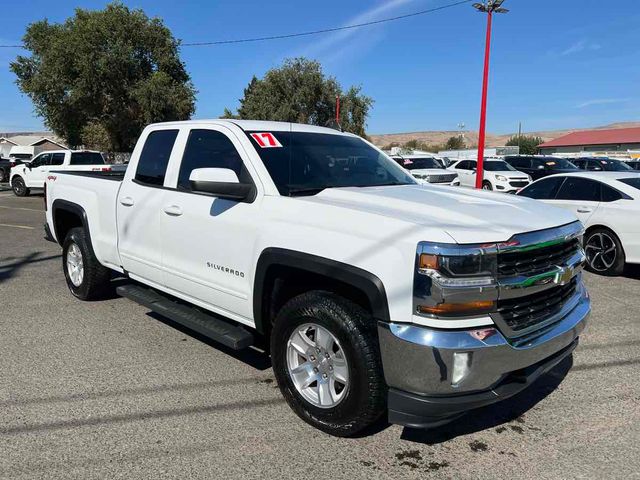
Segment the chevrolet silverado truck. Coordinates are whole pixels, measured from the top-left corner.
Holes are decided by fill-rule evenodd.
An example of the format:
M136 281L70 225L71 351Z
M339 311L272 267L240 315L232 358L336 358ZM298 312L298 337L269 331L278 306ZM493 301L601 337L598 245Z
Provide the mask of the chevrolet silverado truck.
M351 436L380 420L416 428L427 428L444 424L473 409L516 395L574 351L590 311L590 301L582 279L582 227L573 214L523 198L487 192L422 185L380 150L355 135L308 125L262 121L204 120L149 125L144 129L125 172L50 172L46 190L46 235L61 245L63 273L71 293L83 301L97 298L109 290L113 271L129 279L116 292L231 349L262 348L270 355L277 384L290 407L306 422L332 435Z
M46 178L51 170L94 171L107 171L112 168L106 164L101 152L81 150L55 150L44 152L38 155L29 162L13 165L10 171L10 184L15 195L21 197L28 196L33 188L43 189Z

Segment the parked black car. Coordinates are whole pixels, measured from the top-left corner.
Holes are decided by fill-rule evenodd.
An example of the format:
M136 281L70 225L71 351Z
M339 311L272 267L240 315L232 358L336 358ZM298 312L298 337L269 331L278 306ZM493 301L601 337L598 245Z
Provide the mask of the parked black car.
M635 170L640 170L640 159L634 159L628 162L627 162L629 166Z
M543 177L559 173L574 173L579 170L574 164L567 160L562 158L547 156L528 156L520 155L518 156L507 156L503 159L517 170L529 174L534 181Z
M627 163L617 159L612 159L605 157L585 157L572 160L572 163L582 170L595 171L629 171L634 169Z

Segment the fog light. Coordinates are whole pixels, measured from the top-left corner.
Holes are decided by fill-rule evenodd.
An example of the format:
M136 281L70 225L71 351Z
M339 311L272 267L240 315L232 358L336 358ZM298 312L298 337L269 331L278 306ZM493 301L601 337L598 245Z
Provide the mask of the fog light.
M471 369L472 353L470 352L455 352L453 355L453 370L451 380L451 385L455 387L459 385L468 375Z

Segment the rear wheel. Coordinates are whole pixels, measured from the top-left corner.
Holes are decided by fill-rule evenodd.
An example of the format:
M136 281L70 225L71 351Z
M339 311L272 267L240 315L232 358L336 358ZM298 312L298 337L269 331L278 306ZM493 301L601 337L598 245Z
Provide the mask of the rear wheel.
M99 263L89 242L84 228L77 227L70 230L63 243L63 268L68 287L73 295L82 300L91 300L104 297L110 290L111 271Z
M376 422L385 411L386 392L376 334L376 323L363 309L351 302L332 293L321 291L313 291L298 296L287 302L277 315L271 337L272 364L281 392L290 406L298 416L311 425L329 434L343 437L353 435Z
M21 197L28 196L30 192L30 189L26 187L24 180L19 176L13 177L12 184L11 184L13 191L16 196Z
M616 276L623 274L626 258L622 245L618 237L611 230L603 228L591 230L585 237L584 243L588 269L595 273L608 276Z
M488 181L485 180L482 185L482 189L485 190L489 190L489 191L493 190L492 184Z

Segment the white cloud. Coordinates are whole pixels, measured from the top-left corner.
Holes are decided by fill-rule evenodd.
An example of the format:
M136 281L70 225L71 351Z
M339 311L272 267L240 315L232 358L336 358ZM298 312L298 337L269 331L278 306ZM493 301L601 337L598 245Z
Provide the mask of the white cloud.
M592 42L586 39L582 39L577 41L564 50L559 53L560 56L565 56L574 54L582 52L586 50L596 51L602 48L600 44Z
M324 37L322 40L314 42L300 52L299 55L314 58L328 56L330 61L335 61L346 54L352 53L355 47L363 50L380 41L382 37L378 32L372 32L369 30L377 28L372 26L339 31ZM369 22L381 19L383 15L393 11L401 7L415 2L417 0L388 0L353 17L343 24L345 26ZM353 44L355 35L360 36L357 46Z
M604 105L630 102L631 98L603 98L601 99L593 99L583 102L579 104L574 107L579 109L599 105Z

